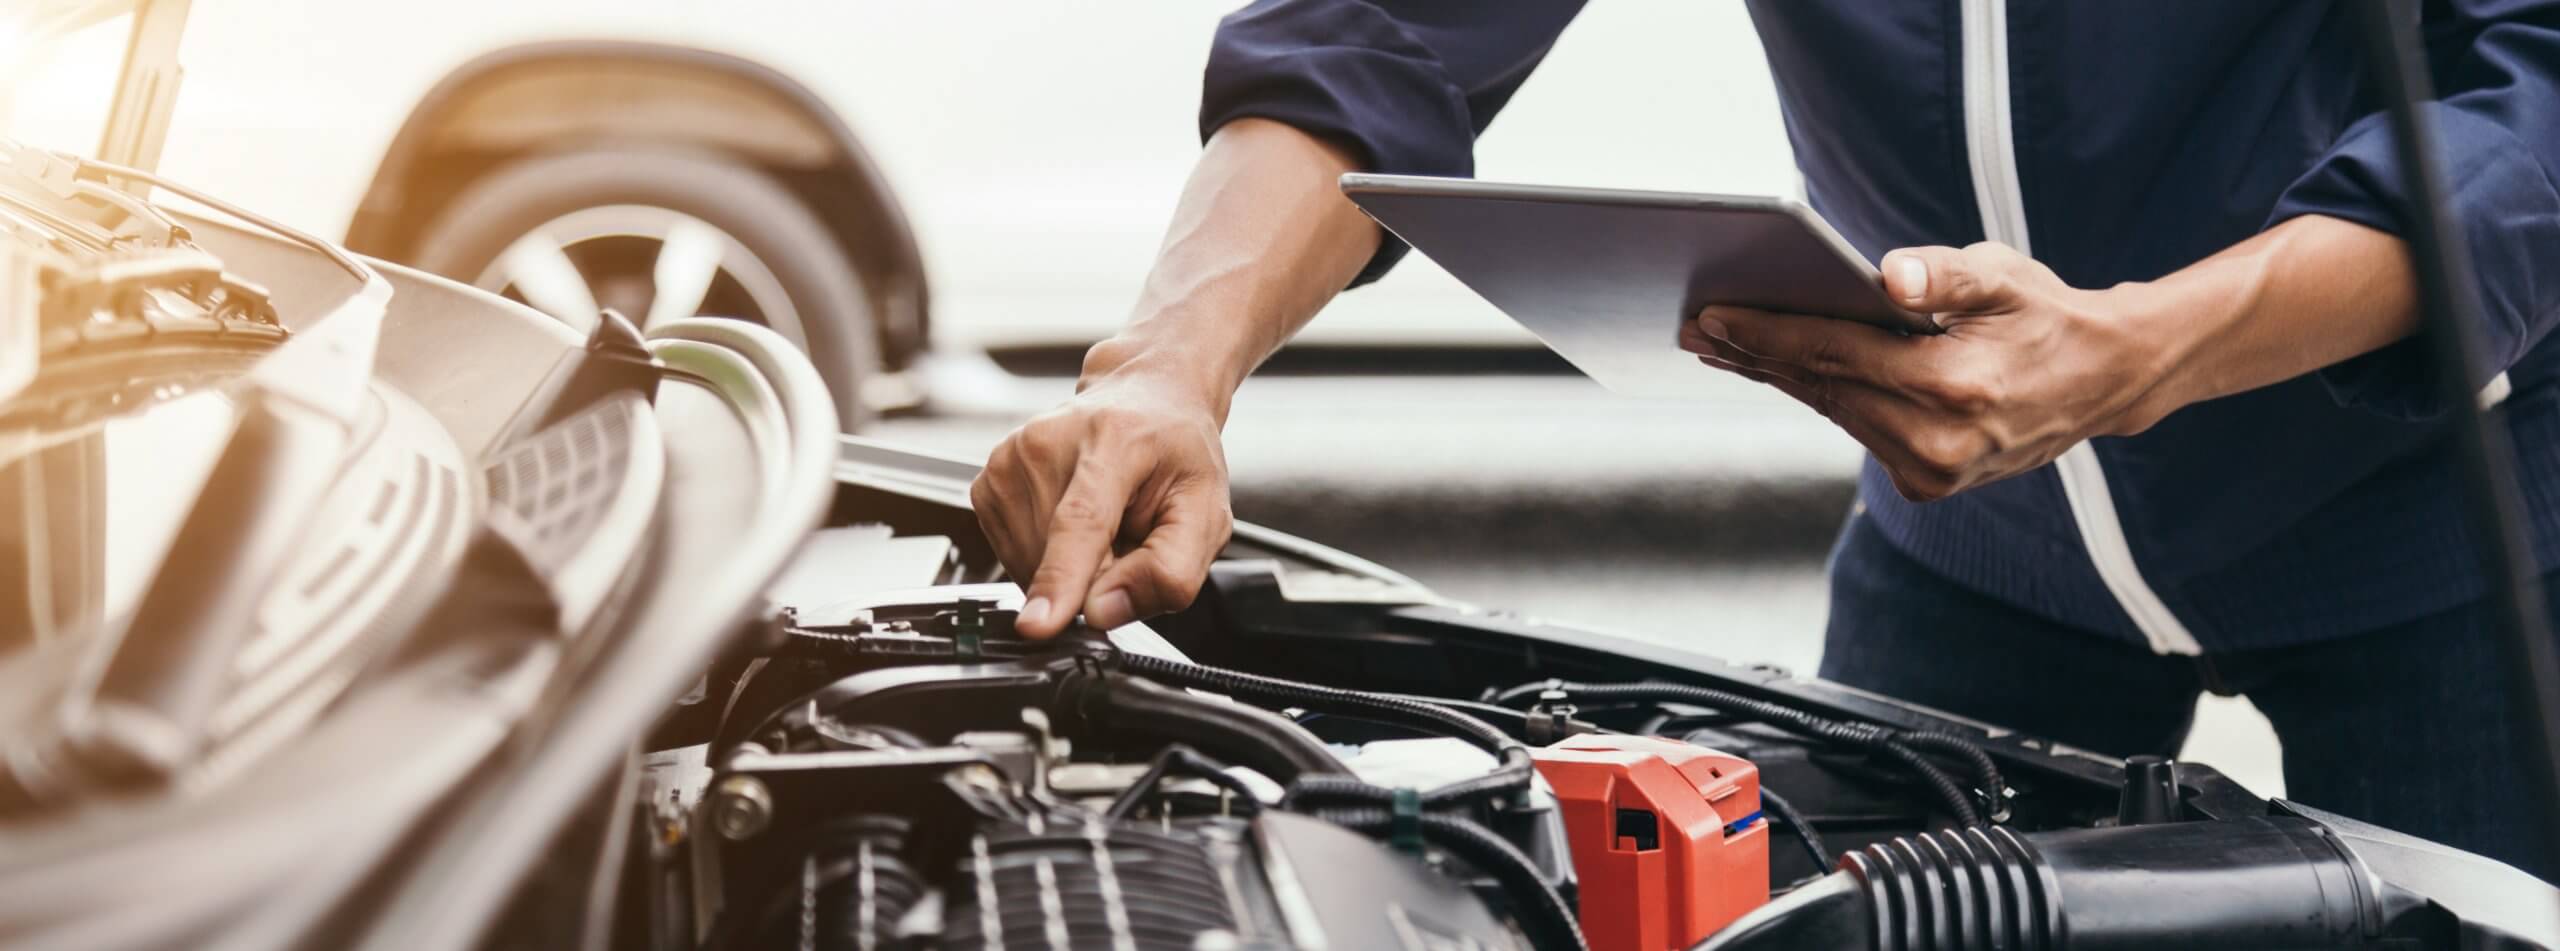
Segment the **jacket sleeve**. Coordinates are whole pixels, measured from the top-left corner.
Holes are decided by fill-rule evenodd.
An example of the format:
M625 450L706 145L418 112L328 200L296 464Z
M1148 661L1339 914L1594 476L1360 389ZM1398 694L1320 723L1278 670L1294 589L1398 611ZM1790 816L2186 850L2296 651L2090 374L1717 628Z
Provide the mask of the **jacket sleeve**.
M2515 364L2560 322L2560 46L2560 3L2507 0L2456 0L2427 4L2427 48L2439 99L2421 106L2432 127L2455 218L2466 240L2484 306L2484 336L2492 374ZM2308 213L2332 216L2399 233L2411 210L2384 116L2370 114L2350 127L2324 156L2280 198L2269 224ZM2322 370L2321 376L2339 401L2407 419L2443 412L2420 341L2406 340ZM2469 380L2476 389L2490 380Z
M1252 116L1280 121L1350 149L1367 171L1465 177L1473 174L1472 144L1539 62L1582 5L1581 0L1258 0L1222 20L1206 68L1199 127L1204 140L1229 121ZM1382 277L1408 248L1389 235L1352 286Z

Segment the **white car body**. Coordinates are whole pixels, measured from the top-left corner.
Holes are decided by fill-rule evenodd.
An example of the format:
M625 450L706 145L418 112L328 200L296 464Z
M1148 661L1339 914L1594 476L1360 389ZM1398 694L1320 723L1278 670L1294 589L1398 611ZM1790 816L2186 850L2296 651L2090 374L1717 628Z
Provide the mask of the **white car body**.
M323 236L342 237L394 136L425 94L460 66L503 48L564 38L629 40L710 49L768 66L806 86L842 119L880 168L916 232L932 294L935 348L1079 344L1103 337L1126 317L1197 148L1196 105L1211 34L1227 4L902 3L759 0L457 0L428 4L319 0L196 0L181 55L186 71L161 170ZM1480 178L1777 195L1800 190L1763 55L1741 4L1623 2L1591 6L1485 137L1478 154ZM1444 273L1417 257L1375 288L1347 296L1317 320L1304 340L1340 344L1505 345L1530 339ZM122 49L121 23L88 30L18 90L16 128L24 139L86 150L94 141L96 73Z

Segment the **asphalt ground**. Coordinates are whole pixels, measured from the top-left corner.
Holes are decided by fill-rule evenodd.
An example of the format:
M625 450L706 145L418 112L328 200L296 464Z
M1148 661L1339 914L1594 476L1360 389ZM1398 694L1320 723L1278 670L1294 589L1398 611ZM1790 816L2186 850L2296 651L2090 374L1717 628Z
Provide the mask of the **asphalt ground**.
M1668 403L1620 398L1585 380L1532 365L1524 375L1297 374L1254 378L1239 394L1224 434L1238 517L1321 541L1402 570L1449 596L1492 607L1807 672L1818 663L1826 607L1822 560L1852 500L1861 448L1818 417L1773 391L1735 378L1707 401ZM969 405L880 422L872 435L976 460L1023 419L1066 398L1073 386L1064 376L989 375L972 381ZM2245 701L2207 698L2185 756L2214 764L2265 796L2281 793L2278 749L2265 721Z

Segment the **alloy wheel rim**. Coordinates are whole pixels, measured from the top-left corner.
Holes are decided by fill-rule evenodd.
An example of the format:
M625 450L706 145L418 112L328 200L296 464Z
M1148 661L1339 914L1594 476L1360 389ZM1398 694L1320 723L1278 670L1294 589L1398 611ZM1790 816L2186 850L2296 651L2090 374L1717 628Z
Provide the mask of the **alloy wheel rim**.
M734 317L763 323L805 350L806 338L800 314L775 272L736 237L698 217L671 209L641 204L616 204L579 209L548 220L513 240L473 281L474 286L510 297L585 329L594 326L601 308L615 307L645 330L671 321L698 316Z

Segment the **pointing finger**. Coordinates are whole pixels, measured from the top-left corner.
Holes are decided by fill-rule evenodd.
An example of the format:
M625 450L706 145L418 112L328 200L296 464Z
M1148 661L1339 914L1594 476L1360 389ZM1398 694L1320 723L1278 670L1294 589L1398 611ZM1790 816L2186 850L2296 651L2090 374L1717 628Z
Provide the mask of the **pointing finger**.
M1101 462L1092 454L1082 458L1051 516L1045 546L1017 621L1018 632L1037 639L1059 633L1085 604L1091 581L1109 553L1136 480L1125 466Z

